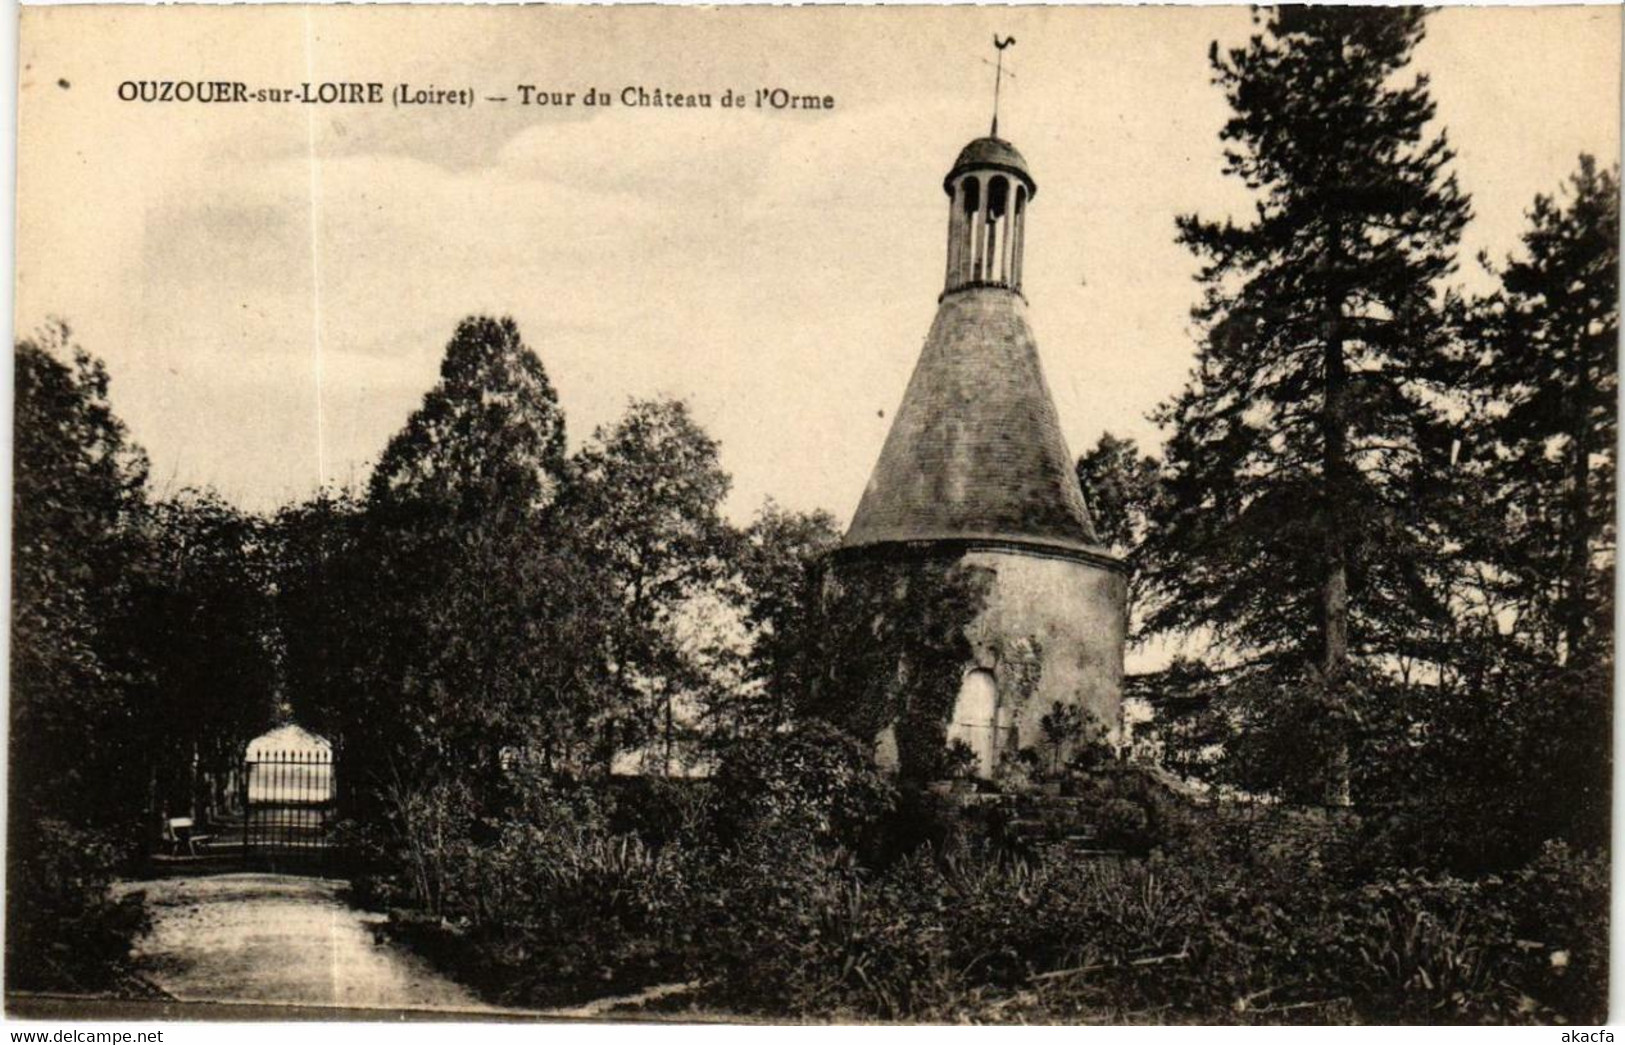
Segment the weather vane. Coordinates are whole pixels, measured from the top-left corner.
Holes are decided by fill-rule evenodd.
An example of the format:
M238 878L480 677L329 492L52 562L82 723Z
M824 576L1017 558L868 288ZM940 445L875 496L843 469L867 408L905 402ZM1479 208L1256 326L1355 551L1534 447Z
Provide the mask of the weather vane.
M1015 37L1007 37L1001 40L996 32L993 38L997 53L995 86L991 136L996 138L998 134L998 111L1000 92L1003 77L1008 75L1014 78L1014 73L1005 74L1002 67L1003 52L1006 48L1016 43Z

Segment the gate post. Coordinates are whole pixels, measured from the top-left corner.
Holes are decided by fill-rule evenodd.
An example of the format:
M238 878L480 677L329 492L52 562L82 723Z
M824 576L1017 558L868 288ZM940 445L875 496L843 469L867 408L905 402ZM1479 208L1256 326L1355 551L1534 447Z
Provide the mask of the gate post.
M245 870L247 870L250 854L250 836L252 809L250 802L250 782L253 765L245 753L240 788L242 816L242 856Z

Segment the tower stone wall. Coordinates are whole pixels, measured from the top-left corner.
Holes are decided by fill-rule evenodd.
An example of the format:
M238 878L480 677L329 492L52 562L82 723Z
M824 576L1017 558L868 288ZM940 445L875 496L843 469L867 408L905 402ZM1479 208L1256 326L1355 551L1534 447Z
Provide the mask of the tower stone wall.
M1068 557L989 548L969 551L962 561L993 570L994 578L983 611L966 631L973 650L973 663L966 668L991 670L999 684L999 706L1007 732L999 738L998 756L1013 755L1022 748L1042 746L1041 718L1055 703L1079 707L1115 741L1120 731L1124 639L1125 581L1118 571ZM1025 657L1034 657L1037 673L1028 680L1022 673Z

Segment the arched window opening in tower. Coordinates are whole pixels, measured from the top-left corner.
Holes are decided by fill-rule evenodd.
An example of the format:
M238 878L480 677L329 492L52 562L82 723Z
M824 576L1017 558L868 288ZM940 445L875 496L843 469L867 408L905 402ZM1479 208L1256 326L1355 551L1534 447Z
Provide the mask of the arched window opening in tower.
M972 174L964 178L961 184L963 207L962 211L963 238L961 242L961 264L955 275L955 284L962 284L969 281L980 264L980 242L977 236L977 216L981 208L980 180Z
M967 176L956 183L956 190L951 219L951 264L948 283L949 287L959 286L967 280L973 252L971 231L979 204L978 181L972 176Z
M978 278L984 282L1003 283L1007 281L1005 262L1005 253L1008 243L1008 229L1004 219L1008 210L1009 180L1001 175L993 178L989 184L986 214L986 239L985 264Z
M1017 186L1012 231L1010 277L1010 285L1019 291L1022 281L1022 259L1023 255L1025 206L1028 194L1026 186Z

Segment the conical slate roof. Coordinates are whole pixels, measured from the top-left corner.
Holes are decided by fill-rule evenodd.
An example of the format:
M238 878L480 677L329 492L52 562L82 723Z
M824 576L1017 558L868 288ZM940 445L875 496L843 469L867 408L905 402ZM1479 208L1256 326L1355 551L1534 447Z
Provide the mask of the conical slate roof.
M987 287L951 293L943 299L879 459L844 540L843 547L941 539L987 539L1101 554L1040 364L1021 296L1002 288Z

